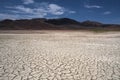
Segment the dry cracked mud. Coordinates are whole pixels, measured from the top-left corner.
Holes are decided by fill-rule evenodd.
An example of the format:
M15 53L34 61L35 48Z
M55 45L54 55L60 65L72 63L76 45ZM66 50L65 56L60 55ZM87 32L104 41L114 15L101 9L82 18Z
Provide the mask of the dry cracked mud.
M115 33L106 33L94 34L90 33L74 32L49 32L49 31L42 34L0 34L0 80L120 80L120 34L119 32Z

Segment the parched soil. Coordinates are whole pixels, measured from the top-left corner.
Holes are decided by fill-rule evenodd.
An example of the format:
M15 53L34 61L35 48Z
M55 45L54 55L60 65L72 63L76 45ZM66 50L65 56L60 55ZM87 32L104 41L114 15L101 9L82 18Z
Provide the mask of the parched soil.
M71 31L67 32L57 31L42 31L41 33L31 34L15 34L9 33L11 34L5 33L7 34L1 33L0 36L0 80L120 80L120 33L118 32L104 33L95 33L83 32L75 31L77 32Z

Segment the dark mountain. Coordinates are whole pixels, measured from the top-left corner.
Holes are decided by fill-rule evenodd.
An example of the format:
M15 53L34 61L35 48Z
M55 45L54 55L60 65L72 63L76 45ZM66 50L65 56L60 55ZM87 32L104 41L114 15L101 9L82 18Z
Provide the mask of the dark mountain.
M101 27L103 24L99 22L94 21L90 21L89 20L82 22L81 25L86 26L99 27Z
M45 21L45 22L56 25L69 25L73 24L78 25L81 23L74 20L67 18L61 18L59 19L49 19Z
M0 22L0 30L119 30L120 32L120 25L110 24L104 24L97 22L93 21L89 21L79 22L75 20L67 18L51 19L40 18L37 18L33 19L29 19L13 20L8 19L1 21Z
M45 22L44 23L44 19L33 19L29 20L27 19L23 19L21 20L12 20L14 21L10 20L4 20L0 22L0 29L3 30L45 30L43 29L47 30L48 28L48 30L61 29L51 24L49 24Z

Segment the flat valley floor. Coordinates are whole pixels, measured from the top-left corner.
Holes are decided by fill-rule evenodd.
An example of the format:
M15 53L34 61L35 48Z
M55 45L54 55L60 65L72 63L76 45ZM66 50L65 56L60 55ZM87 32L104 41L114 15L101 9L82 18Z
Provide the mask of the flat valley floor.
M11 33L0 33L0 80L120 80L120 32L116 32L96 33L89 32L73 31L39 31L35 33L29 33L25 34L25 32L21 34L18 30L19 35L17 32L18 31Z

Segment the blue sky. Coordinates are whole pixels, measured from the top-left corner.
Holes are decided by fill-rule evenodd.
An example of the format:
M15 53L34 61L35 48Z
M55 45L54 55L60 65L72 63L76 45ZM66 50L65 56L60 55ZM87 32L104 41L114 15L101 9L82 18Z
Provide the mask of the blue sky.
M120 0L0 0L0 20L7 19L23 19L40 18L60 18L65 17L74 19L82 22L83 21L88 20L97 21L105 23L109 23L120 24Z

